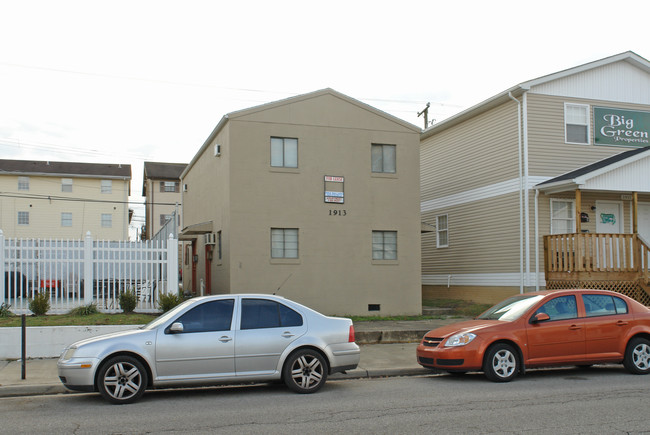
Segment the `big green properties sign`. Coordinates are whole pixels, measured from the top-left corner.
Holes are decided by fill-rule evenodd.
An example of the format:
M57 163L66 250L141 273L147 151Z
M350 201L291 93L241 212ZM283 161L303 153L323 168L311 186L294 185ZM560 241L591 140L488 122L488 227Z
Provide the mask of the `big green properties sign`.
M640 111L635 111L612 108L594 107L594 139L596 145L608 145L623 146L642 147L650 145L650 112Z

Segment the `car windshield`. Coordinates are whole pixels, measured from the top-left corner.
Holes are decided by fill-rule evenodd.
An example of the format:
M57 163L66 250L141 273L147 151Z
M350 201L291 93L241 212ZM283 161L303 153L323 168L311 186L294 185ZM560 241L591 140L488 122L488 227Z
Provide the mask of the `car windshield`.
M157 328L160 324L164 323L169 319L174 316L188 304L192 303L192 299L188 299L167 312L158 317L147 324L141 327L141 329L149 330Z
M494 320L513 321L521 317L531 306L535 304L544 297L541 295L531 295L524 295L514 296L503 301L489 309L476 318L483 320Z

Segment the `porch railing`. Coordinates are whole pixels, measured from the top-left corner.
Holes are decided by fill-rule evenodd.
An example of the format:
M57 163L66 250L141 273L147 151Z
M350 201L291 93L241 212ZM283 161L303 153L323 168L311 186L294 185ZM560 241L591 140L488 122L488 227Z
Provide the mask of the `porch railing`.
M650 256L650 249L648 244L636 234L615 234L582 233L578 234L561 234L544 236L545 266L546 280L636 280L640 279L647 285L650 280L649 270Z

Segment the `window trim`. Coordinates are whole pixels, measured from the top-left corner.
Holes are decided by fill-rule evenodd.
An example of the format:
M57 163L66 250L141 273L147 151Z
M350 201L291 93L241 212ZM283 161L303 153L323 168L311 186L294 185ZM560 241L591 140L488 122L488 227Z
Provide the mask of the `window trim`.
M18 211L17 214L17 225L22 226L30 226L29 211ZM27 218L22 220L24 221L22 223L21 221L21 216L24 218L26 217Z
M282 169L297 170L299 167L299 139L294 137L289 137L271 136L269 143L269 164L272 169ZM296 146L296 166L286 166L286 140L295 140ZM282 165L273 165L273 141L274 139L278 140L282 140Z
M397 230L372 230L371 237L371 259L373 262L388 263L396 263L399 259L399 236ZM395 236L395 258L385 258L387 252L386 247L385 237L386 233L393 233ZM382 258L375 258L375 252L374 245L375 244L374 237L376 233L382 233Z
M101 227L104 228L112 228L112 214L110 213L101 213L100 222ZM105 225L105 223L110 223L110 225ZM110 219L105 220L105 217L107 217Z
M69 193L73 192L73 179L71 178L62 178L61 181L61 191L64 192ZM67 187L70 190L66 190Z
M565 219L573 222L572 230L569 234L576 232L576 212L575 214L576 207L575 200L567 198L566 199L562 198L550 198L549 218L550 220L550 234L566 234L564 233L555 233L553 226L554 219L553 214L553 204L559 202L566 202L571 203L573 207L573 211L571 219Z
M300 232L299 228L295 227L288 228L280 227L272 227L270 230L270 257L272 261L298 261L300 258ZM296 257L287 257L286 254L287 249L286 246L286 230L295 230L297 238L296 241ZM283 256L274 256L273 239L273 230L282 230L282 234L283 238L282 243Z
M61 227L67 227L65 228L72 227L73 225L73 216L72 212L61 212ZM64 215L69 215L69 220L68 219L64 219ZM64 224L67 223L69 221L69 225Z
M374 175L382 174L385 175L391 175L393 176L397 174L397 148L396 144L371 143L371 173ZM394 171L387 171L386 168L385 161L383 153L385 147L391 147L393 150L394 167ZM381 147L382 151L381 171L375 171L373 166L372 155L372 151L375 147Z
M566 144L591 145L591 110L589 104L565 102L564 105L564 138ZM567 107L571 106L576 107L580 107L586 109L586 117L587 121L584 125L587 129L587 138L586 142L572 142L568 140L568 131L567 127L569 123L567 119ZM579 124L571 123L571 125L582 125L584 124Z
M100 182L100 193L103 194L112 194L112 180L108 179L102 179Z
M18 180L17 190L22 191L29 191L30 189L30 177L28 176L20 176L19 175Z
M436 248L445 248L449 247L449 219L448 214L441 214L436 216ZM446 219L446 226L443 231L440 228L440 223L439 219L444 216ZM446 232L446 244L441 244L440 239L440 233Z

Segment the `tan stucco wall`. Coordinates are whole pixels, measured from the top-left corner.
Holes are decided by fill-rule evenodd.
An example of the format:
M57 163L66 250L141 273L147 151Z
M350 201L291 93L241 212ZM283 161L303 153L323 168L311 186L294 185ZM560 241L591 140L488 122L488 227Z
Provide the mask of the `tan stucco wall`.
M419 189L419 136L417 131L332 95L326 94L318 97L247 113L229 120L226 126L189 171L182 183L189 183L188 192L183 194L184 226L212 220L214 233L222 229L224 258L220 266L213 260L212 276L213 292L273 292L282 285L279 294L330 314L368 314L368 304L380 304L381 310L377 314L417 314L421 313ZM299 228L299 256L298 260L270 259L270 228ZM270 163L270 140L271 136L298 138L298 169L271 168ZM397 148L397 175L372 175L371 165L371 143L395 144ZM372 262L372 230L398 231L398 261ZM324 203L324 179L326 175L345 177L345 204ZM213 157L213 143L222 144L222 157ZM199 179L201 188L194 189Z

